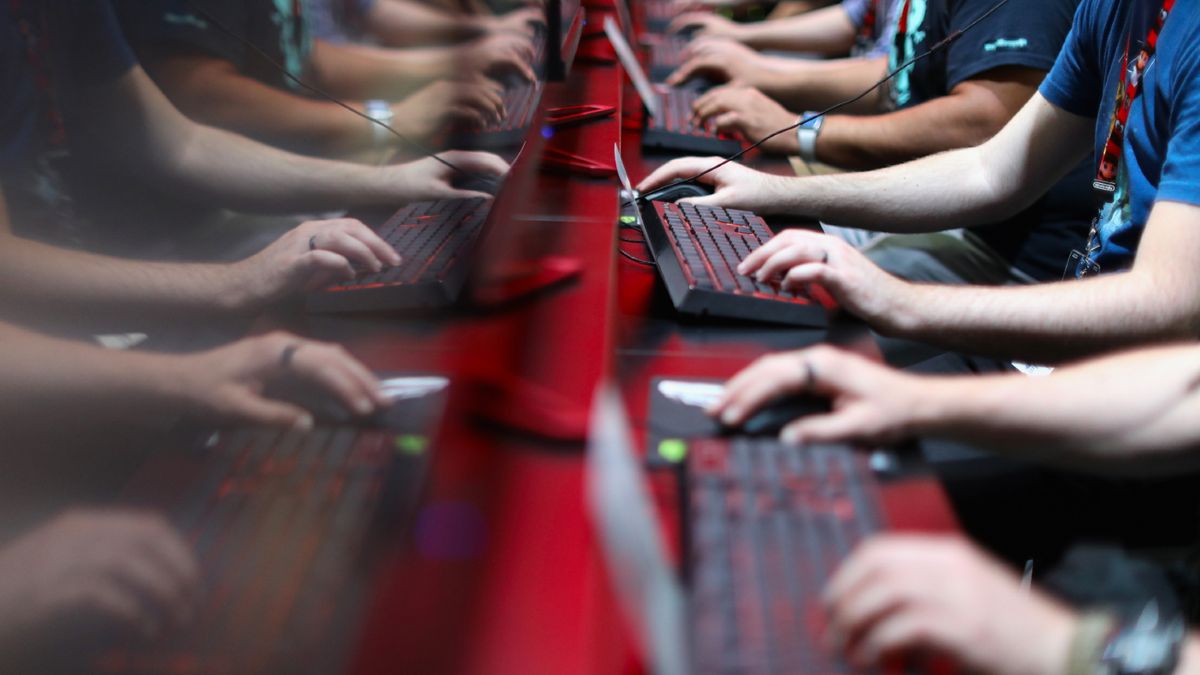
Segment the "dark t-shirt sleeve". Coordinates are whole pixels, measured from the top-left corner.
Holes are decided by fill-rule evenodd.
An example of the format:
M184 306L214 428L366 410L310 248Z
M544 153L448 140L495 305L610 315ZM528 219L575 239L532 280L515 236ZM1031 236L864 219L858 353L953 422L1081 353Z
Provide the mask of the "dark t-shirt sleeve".
M1096 44L1095 19L1096 3L1091 0L1084 0L1077 12L1071 32L1052 69L1039 88L1040 93L1052 104L1069 112L1082 116L1092 118L1096 117L1100 107L1103 81Z
M1005 7L984 19L951 45L947 63L947 90L966 80L994 68L1005 66L1022 66L1047 71L1051 69L1070 29L1077 0L1010 0ZM949 28L951 32L963 30L994 6L994 0L959 0L953 4Z
M241 70L245 65L245 50L238 40L213 23L216 22L239 34L245 34L248 19L244 0L204 0L202 14L184 0L113 0L117 7L125 30L130 40L139 51L152 50L158 53L174 53L188 51L198 51L230 62Z
M77 0L73 2L50 4L59 6L59 11L68 11L70 15L57 17L56 26L70 27L70 34L62 36L69 40L69 56L71 72L75 79L80 82L97 83L108 81L124 75L135 65L136 61L126 41L108 0Z

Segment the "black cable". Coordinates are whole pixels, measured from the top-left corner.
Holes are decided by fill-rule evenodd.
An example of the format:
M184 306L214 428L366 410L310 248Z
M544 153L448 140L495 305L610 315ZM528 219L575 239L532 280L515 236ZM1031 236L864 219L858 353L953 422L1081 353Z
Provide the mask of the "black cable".
M281 64L247 38L234 31L192 0L185 0L186 4L228 36L250 49L293 83L391 133L405 144L456 172L463 175L471 175L470 173L439 156L437 152L419 142L407 137L388 124L361 112L321 89L302 80L291 73Z
M692 182L736 160L774 138L857 102L896 77L907 68L939 51L947 46L1004 6L1010 0L1000 0L980 16L961 29L950 34L921 54L915 56L888 73L885 77L858 95L822 110L774 132L707 169L687 178L682 178L655 190L665 189ZM645 199L639 195L637 199L625 203L624 206L633 205Z
M632 255L623 250L618 247L618 253L628 260L641 265L654 267L656 263Z

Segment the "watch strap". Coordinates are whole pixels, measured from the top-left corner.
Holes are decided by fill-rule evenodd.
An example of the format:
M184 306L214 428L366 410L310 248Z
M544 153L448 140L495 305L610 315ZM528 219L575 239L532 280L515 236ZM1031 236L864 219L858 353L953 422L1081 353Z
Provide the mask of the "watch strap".
M816 162L816 143L819 132L825 119L815 111L807 111L799 119L809 121L797 127L798 155L806 162Z
M1102 611L1092 611L1084 614L1080 617L1070 646L1067 675L1096 675L1104 651L1109 641L1120 626L1115 614Z

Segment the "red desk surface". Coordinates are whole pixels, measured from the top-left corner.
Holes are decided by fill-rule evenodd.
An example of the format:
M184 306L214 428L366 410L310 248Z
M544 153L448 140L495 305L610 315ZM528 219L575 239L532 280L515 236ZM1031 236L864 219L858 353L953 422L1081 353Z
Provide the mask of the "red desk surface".
M425 503L401 554L387 564L376 583L350 669L356 673L633 673L642 671L614 600L585 508L583 442L547 442L517 433L501 432L458 418L443 427ZM644 428L650 378L665 375L726 377L760 354L832 339L826 332L773 327L692 323L675 316L653 270L620 258L616 252L618 205L616 179L580 178L558 170L539 173L539 198L514 212L545 252L578 258L584 272L569 286L498 311L469 316L383 319L308 319L307 333L339 341L377 370L420 370L445 373L457 381L498 381L534 384L577 413L585 415L598 382L617 379L638 429ZM642 157L635 130L623 130L620 119L611 117L555 131L548 145L601 162L611 162L613 144L620 141L634 180L663 157ZM617 66L591 58L577 63L568 81L547 87L551 105L608 104L621 109L625 85ZM894 525L907 528L952 529L953 520L937 486L924 480L889 487L885 494ZM455 393L452 410L480 405ZM786 162L766 162L771 170L786 171ZM588 21L595 26L601 18L592 11ZM447 542L437 533L459 533ZM638 244L623 244L637 255Z

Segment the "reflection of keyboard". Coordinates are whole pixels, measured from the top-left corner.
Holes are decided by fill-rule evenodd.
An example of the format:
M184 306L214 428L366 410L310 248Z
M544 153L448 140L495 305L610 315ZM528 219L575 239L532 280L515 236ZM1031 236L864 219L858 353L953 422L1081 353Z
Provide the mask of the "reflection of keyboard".
M729 673L819 673L850 672L846 666L833 662L819 643L822 617L819 595L838 564L860 540L882 528L876 483L864 458L842 447L789 447L774 439L735 438L691 441L687 461L688 522L693 660L698 672Z
M664 35L654 39L650 44L648 70L651 80L655 82L662 82L683 64L683 53L689 41L688 39L679 35Z
M737 265L751 252L771 238L772 233L763 220L751 212L717 207L651 202L641 209L643 227L657 266L675 306L679 312L801 325L818 326L828 323L826 306L832 307L833 303L822 290L814 289L813 293L821 302L807 295L783 291L736 272Z
M345 655L330 646L354 644L352 621L370 570L363 558L372 526L387 526L390 540L402 535L404 524L388 522L415 507L429 458L426 436L343 427L311 431L239 430L221 434L207 450L197 479L181 495L171 511L172 522L194 547L203 577L203 598L196 618L184 632L160 642L116 648L98 659L98 670L108 673L226 672L250 675L266 672L316 673L341 671Z
M445 306L455 301L465 282L472 253L490 208L490 200L476 198L429 201L413 203L397 212L376 231L379 236L392 245L402 258L401 265L373 274L368 274L308 296L308 310L313 311L361 311Z
M732 137L716 133L710 124L698 125L692 121L692 106L699 95L696 89L683 87L659 87L661 114L659 118L648 117L643 137L643 146L681 152L726 155L738 152L742 145Z

